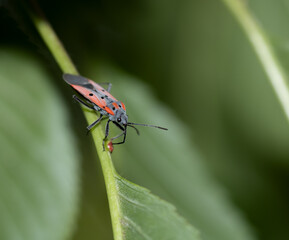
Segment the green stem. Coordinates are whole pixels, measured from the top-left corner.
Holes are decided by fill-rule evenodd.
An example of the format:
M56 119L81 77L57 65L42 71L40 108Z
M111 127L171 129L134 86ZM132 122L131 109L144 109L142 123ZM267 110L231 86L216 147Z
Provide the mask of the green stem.
M288 120L289 120L289 89L287 83L287 77L271 46L268 38L262 29L249 11L246 5L246 1L240 0L222 0L228 7L232 12L237 19L240 24L247 35L265 71L268 76L272 86L275 91Z
M115 178L117 175L113 165L110 153L107 151L103 151L102 142L103 137L104 139L104 133L101 127L97 126L92 132L92 134L101 164L106 186L109 204L114 235L114 240L122 240L123 236L121 224L121 214L119 198L117 188L116 180ZM30 13L33 22L40 35L58 64L64 73L78 74L78 72L57 36L53 29L49 23L45 18L43 14L36 15L32 13ZM92 122L96 119L95 113L90 112L84 110L84 114L88 123Z

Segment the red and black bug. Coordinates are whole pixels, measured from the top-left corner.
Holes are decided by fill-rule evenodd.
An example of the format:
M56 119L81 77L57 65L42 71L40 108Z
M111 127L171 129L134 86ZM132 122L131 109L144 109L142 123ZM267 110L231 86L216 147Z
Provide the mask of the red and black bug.
M72 97L81 104L92 110L100 112L100 117L86 128L89 131L104 118L108 118L105 129L105 137L103 140L103 148L109 133L109 123L111 122L115 124L118 128L122 130L122 133L112 138L110 138L113 145L125 143L127 131L127 127L131 127L135 129L139 136L139 131L134 125L144 126L158 128L163 130L167 130L169 129L158 126L128 122L128 117L126 113L125 105L110 94L112 83L104 83L108 85L108 89L105 89L98 84L84 77L77 75L67 74L63 74L63 79L81 95L85 99L82 99L75 95ZM113 144L112 141L120 137L123 136L123 140Z

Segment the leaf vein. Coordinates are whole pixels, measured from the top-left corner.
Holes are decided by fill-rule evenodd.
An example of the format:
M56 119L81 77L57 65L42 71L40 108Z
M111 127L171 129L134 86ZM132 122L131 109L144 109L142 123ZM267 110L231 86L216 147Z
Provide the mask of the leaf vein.
M140 235L144 237L144 239L149 240L153 239L145 233L143 231L141 227L136 223L129 218L130 217L125 216L123 217L125 221L128 225L129 226L131 226L131 228L135 229Z

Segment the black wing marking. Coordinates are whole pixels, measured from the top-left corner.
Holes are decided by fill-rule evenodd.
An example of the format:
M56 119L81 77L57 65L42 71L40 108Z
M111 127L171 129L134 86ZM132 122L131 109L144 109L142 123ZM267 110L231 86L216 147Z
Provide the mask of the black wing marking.
M92 84L91 84L87 78L77 75L69 74L65 73L64 75L63 73L63 78L65 81L66 82L70 85L76 85L86 87L86 88L94 90L94 88Z

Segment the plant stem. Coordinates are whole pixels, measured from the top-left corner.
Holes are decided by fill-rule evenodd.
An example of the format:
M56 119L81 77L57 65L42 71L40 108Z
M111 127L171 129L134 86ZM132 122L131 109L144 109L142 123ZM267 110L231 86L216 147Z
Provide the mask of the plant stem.
M103 151L102 142L104 135L102 128L100 126L96 126L92 132L93 139L96 147L101 164L105 182L108 198L111 216L113 231L115 240L122 240L123 236L121 224L121 214L119 198L117 188L116 180L115 178L117 175L113 165L110 153L107 151ZM58 64L64 73L78 74L78 72L57 36L53 29L49 23L41 12L36 15L30 12L30 15L34 24L40 35ZM95 121L95 113L84 110L84 114L86 118L87 122L91 122ZM40 10L38 6L37 6L38 13Z
M267 74L275 92L284 111L288 121L289 121L289 89L287 83L287 77L278 59L275 55L274 51L271 46L267 36L263 30L258 24L250 12L246 5L246 2L241 0L222 0L228 7L237 19L240 24L245 32L251 43L266 73Z

